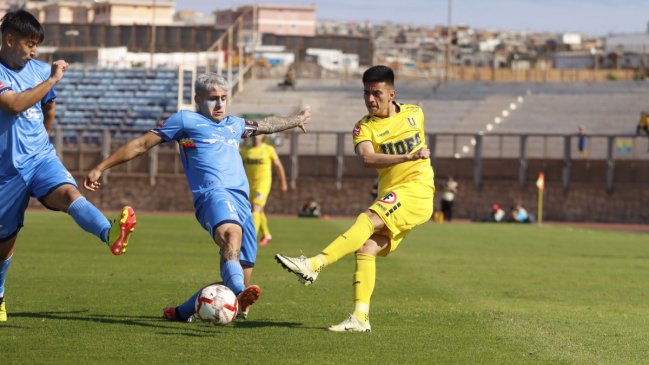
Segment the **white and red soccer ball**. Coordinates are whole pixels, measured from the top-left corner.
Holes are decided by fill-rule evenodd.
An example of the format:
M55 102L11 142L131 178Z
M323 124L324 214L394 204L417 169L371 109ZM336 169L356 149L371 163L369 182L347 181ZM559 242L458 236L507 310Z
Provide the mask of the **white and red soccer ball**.
M218 325L224 325L233 321L237 314L238 302L236 295L230 289L223 285L217 284L213 284L202 289L199 294L195 302L196 316L203 321Z

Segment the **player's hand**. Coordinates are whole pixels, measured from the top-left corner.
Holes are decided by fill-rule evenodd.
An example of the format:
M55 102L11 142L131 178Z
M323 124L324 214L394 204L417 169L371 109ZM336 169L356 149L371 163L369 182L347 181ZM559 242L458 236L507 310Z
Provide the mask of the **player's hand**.
M282 184L280 184L280 190L282 193L286 193L288 191L288 187L286 183Z
M421 148L412 154L412 160L427 159L430 157L430 150L427 148Z
M298 116L300 118L300 122L298 126L299 126L301 130L305 133L307 132L306 128L306 124L310 123L311 117L311 110L310 106L306 106L305 108L301 110Z
M69 66L69 65L66 61L62 60L57 60L52 63L50 78L51 79L55 82L56 82L60 81L63 77L64 72L66 71Z
M83 185L86 190L92 191L96 191L101 185L100 181L99 183L99 178L101 177L102 173L100 170L95 168L96 169L91 170L86 176L84 180L84 184Z

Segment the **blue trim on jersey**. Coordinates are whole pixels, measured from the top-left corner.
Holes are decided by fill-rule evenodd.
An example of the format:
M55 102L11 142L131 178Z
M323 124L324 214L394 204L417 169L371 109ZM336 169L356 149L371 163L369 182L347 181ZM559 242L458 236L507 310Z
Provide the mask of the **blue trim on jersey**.
M235 224L242 228L243 228L242 224L239 222L235 220L226 220L228 219L216 223L213 227L213 232L216 232L217 228L224 224L229 223Z
M19 232L23 226L22 224L19 224L18 228L12 233L8 236L3 238L0 238L0 242L8 241L10 239L16 236Z

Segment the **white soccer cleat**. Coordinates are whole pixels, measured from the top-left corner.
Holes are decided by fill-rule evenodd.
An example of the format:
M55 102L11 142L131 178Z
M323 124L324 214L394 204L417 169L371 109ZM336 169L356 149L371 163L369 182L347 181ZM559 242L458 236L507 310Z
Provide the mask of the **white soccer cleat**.
M290 257L280 254L276 254L275 257L276 261L283 267L289 271L297 275L301 283L306 286L310 285L316 280L320 270L315 270L311 269L308 258L302 255L299 257Z
M371 332L371 327L369 321L364 322L357 317L352 314L350 314L348 318L339 324L328 327L328 330L334 332Z

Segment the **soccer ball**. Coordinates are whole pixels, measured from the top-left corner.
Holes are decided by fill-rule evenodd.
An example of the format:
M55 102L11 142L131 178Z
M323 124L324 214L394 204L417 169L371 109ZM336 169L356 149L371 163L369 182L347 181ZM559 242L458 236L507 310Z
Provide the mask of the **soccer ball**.
M230 289L223 285L217 284L213 284L202 289L197 298L195 304L196 316L203 321L218 325L224 325L233 321L237 313L238 303L236 295Z

